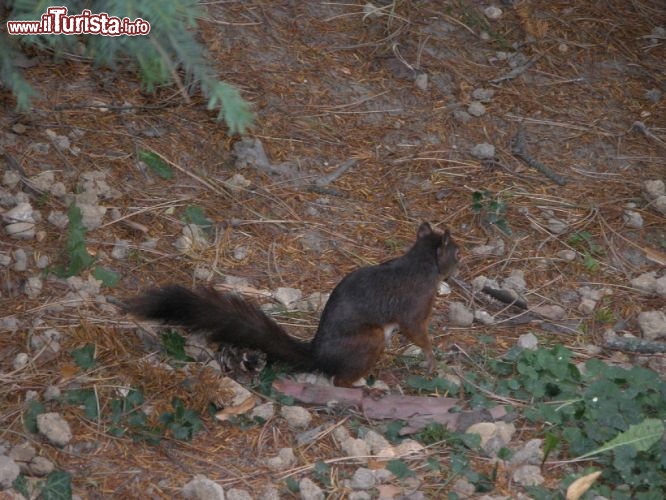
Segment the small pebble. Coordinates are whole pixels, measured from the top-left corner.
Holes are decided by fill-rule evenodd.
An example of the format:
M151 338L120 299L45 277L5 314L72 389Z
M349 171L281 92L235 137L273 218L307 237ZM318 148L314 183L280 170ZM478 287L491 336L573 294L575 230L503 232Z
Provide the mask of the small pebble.
M484 9L484 14L487 18L491 20L495 20L499 19L502 15L502 10L499 8L495 6L490 6Z
M478 101L473 101L468 105L467 112L471 115L476 117L480 117L486 113L486 109L484 105L480 102Z

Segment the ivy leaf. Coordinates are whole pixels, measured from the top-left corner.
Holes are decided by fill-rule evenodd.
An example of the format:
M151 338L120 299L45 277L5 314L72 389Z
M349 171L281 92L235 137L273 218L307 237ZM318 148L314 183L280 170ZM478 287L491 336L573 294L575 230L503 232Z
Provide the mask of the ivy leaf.
M388 470L396 476L400 480L415 476L414 472L401 460L397 459L393 459L387 463L386 468Z
M165 180L169 180L173 178L173 170L157 153L147 150L139 149L138 154L138 159L147 165L156 175Z
M36 400L31 400L24 414L23 419L25 428L30 432L34 434L38 433L37 422L37 416L45 412L45 408L43 404Z
M120 276L118 272L102 267L97 266L92 273L94 278L102 282L105 286L109 287L113 287L119 282Z
M41 492L41 498L45 500L69 500L72 498L71 477L70 473L63 471L55 471L50 473Z
M87 344L87 345L78 349L73 350L71 354L75 362L81 369L86 370L90 369L94 365L95 361L94 357L95 353L95 346L92 344Z

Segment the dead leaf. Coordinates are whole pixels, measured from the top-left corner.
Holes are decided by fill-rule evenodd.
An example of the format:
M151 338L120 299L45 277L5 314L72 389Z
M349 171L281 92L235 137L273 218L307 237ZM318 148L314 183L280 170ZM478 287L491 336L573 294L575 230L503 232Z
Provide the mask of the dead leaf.
M593 484L600 475L601 475L602 471L598 471L581 477L575 480L567 489L566 500L578 500Z

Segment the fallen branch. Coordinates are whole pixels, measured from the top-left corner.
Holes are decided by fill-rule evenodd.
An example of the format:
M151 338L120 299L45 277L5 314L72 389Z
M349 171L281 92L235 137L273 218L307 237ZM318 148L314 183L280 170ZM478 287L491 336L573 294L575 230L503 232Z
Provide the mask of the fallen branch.
M512 154L524 162L529 166L537 170L556 183L561 186L566 184L566 179L555 172L547 166L539 162L533 158L527 153L524 130L522 126L519 126L518 130L514 139L512 146Z
M628 337L620 337L614 333L604 334L604 347L613 350L618 350L624 352L644 353L651 354L662 353L666 352L666 342L662 342L636 338Z
M418 432L429 424L438 423L453 430L465 430L459 428L462 424L466 428L473 423L503 418L507 414L500 405L498 412L484 410L478 411L451 412L451 410L460 405L461 401L457 398L416 396L391 395L375 398L367 394L360 388L348 388L298 383L283 378L273 382L273 387L278 391L306 404L329 405L332 401L343 407L357 407L367 418L379 420L385 419L406 421L406 426L401 429L400 434L404 435Z

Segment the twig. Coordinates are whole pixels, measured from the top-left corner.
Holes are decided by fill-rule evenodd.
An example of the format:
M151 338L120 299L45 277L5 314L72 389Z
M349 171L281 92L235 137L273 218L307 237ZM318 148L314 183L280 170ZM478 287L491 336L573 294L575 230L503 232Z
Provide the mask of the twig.
M544 55L540 54L533 58L523 65L514 68L508 73L489 81L491 83L499 83L503 81L513 79L519 76L533 65L537 61Z
M614 335L604 335L604 347L625 352L644 353L666 353L666 342L662 342L643 339L622 337Z
M348 170L356 165L359 162L355 159L351 159L341 164L335 171L330 174L320 178L315 181L315 185L318 187L324 187L336 180L341 176Z
M532 158L526 150L525 136L523 127L519 126L518 130L512 144L512 154L524 162L530 167L535 169L559 185L562 186L566 184L566 179L555 172L547 166Z

